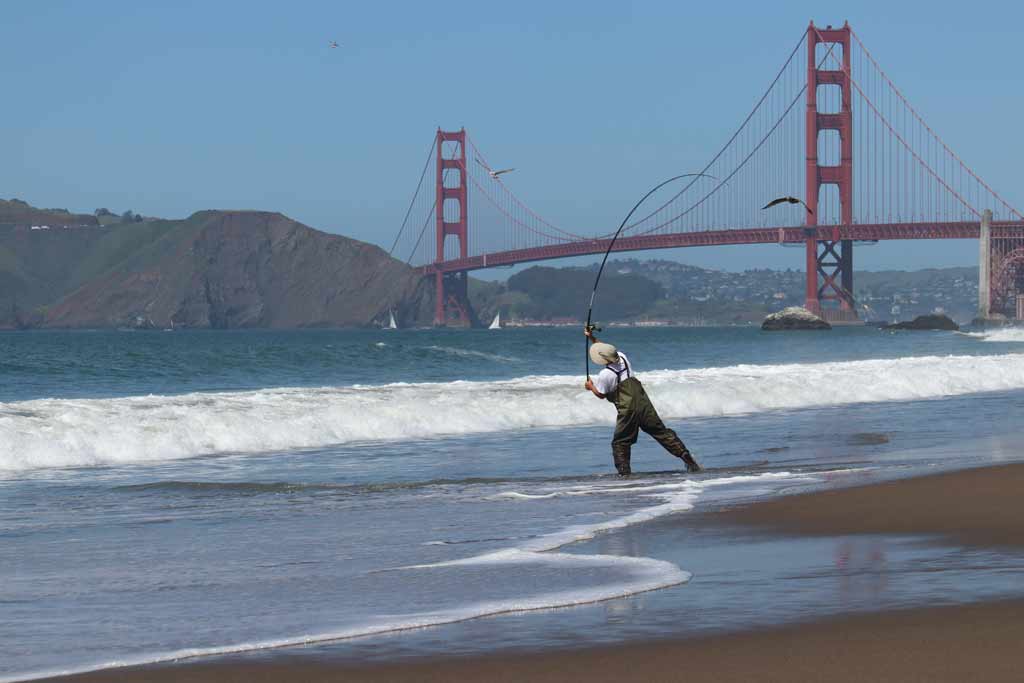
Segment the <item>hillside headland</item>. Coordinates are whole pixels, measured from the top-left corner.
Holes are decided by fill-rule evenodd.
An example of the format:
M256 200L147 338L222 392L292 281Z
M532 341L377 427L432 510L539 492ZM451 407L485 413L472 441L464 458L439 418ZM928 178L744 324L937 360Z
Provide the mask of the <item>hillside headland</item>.
M392 305L404 325L430 324L430 292L413 270L374 245L316 230L278 213L255 211L200 211L183 220L150 219L102 225L94 217L35 210L21 202L5 202L0 208L0 328L58 327L67 328L139 327L146 328L239 328L354 327L374 324Z

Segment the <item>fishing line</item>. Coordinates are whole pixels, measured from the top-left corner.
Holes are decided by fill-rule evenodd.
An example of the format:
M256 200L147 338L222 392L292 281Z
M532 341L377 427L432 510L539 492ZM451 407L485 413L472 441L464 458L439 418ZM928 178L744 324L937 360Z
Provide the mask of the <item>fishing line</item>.
M633 214L643 203L647 198L666 185L681 178L703 176L718 181L717 177L704 173L688 173L672 177L658 184L644 195L633 207L623 220L610 241L596 276L590 299L585 330L600 331L602 330L592 325L592 312L595 298L604 268L610 253L621 232ZM589 380L589 339L585 339L585 370L587 379Z

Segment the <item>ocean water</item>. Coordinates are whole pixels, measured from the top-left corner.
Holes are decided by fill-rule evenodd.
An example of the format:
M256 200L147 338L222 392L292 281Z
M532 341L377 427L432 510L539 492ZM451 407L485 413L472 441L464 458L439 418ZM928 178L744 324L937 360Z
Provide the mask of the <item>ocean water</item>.
M835 597L803 559L749 566L764 540L676 532L703 510L797 491L901 476L917 471L1019 459L1015 419L1024 404L1024 336L1014 329L987 333L893 333L870 328L840 328L824 334L771 334L748 328L621 328L600 335L626 350L665 421L676 429L708 471L690 476L645 436L633 451L634 478L614 477L608 445L615 409L583 391L584 339L577 329L338 331L33 332L0 334L0 680L178 658L352 640L353 655L486 649L507 643L587 642L661 633L682 610L702 630L771 622L796 604L818 613ZM886 552L893 573L886 596L909 603L1012 591L1013 559L985 559L989 578L965 590L958 578L975 559L917 547L912 540ZM795 575L807 576L801 600L770 590L754 607L726 608L753 586ZM946 566L941 579L913 580L915 566ZM861 541L847 539L847 554L857 558ZM869 607L873 588L853 602ZM821 542L800 545L813 555Z

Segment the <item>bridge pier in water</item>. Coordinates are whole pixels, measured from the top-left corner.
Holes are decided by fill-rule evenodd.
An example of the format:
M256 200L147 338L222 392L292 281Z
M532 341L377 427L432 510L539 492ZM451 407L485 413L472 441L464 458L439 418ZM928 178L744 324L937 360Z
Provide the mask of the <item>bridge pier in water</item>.
M450 273L436 272L435 277L435 326L445 326L452 322L460 326L481 327L480 322L470 303L468 293L468 283L469 277L468 270Z
M979 233L979 246L978 319L1002 323L1008 320L1024 321L1024 225L1017 221L1002 221L993 225L993 215L991 210L987 209L982 212Z
M978 312L977 317L982 320L988 319L991 314L990 270L991 262L991 220L992 214L991 210L987 209L983 213L979 234L979 257Z

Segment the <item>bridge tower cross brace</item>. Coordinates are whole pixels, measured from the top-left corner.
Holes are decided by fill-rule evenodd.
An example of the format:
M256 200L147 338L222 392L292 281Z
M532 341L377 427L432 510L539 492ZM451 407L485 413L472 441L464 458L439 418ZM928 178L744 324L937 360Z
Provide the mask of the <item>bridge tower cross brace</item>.
M808 61L808 83L806 93L806 202L813 212L806 217L807 234L806 245L806 289L805 306L810 311L834 320L856 320L853 293L853 245L851 240L841 240L837 226L830 239L821 239L817 230L820 189L824 185L838 185L841 206L841 224L847 226L853 223L853 137L852 92L850 78L850 29L847 23L840 29L818 29L811 21L807 35ZM839 166L820 165L818 157L819 133L824 130L836 130L840 136L841 152ZM841 88L841 107L839 112L823 113L818 110L817 93L819 85L835 85ZM834 43L842 47L842 69L819 68L816 45ZM839 302L838 311L821 306L826 301ZM828 62L835 63L830 56Z
M445 259L446 238L453 235L458 243L460 260L468 258L468 205L466 151L466 133L464 127L458 131L450 132L438 129L436 143L436 198L435 203L436 225L436 262L439 266ZM462 324L474 324L474 318L468 297L468 271L447 273L438 267L435 277L435 309L434 324L438 326L447 325L450 319ZM454 143L453 154L445 156L445 142ZM447 220L457 213L456 220Z

